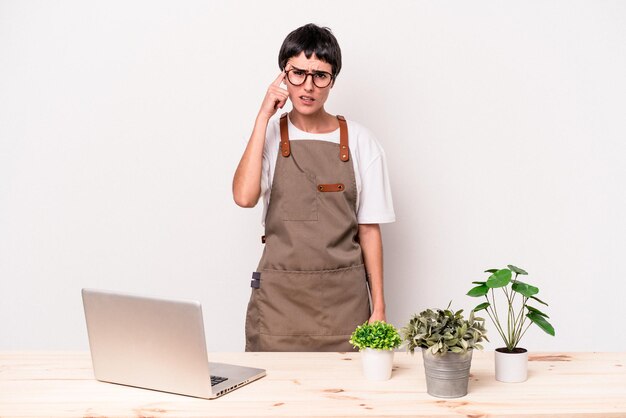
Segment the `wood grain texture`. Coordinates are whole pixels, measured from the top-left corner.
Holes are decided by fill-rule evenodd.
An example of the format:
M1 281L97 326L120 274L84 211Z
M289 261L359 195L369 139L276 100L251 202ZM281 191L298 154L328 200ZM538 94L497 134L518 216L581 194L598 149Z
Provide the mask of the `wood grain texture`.
M472 366L468 396L452 400L438 399L427 395L421 356L396 352L392 379L384 382L371 382L362 378L359 353L211 353L211 360L267 369L267 376L216 400L205 400L94 381L89 353L47 352L0 352L0 417L303 417L541 417L626 417L626 353L536 353L530 355L529 378L526 383L508 384L496 382L494 378L492 352L475 352Z

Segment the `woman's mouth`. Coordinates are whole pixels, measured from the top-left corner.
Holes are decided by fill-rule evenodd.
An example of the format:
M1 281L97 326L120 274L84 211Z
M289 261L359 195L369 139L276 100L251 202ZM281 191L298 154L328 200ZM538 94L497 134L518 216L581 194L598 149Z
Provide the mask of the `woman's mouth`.
M299 97L304 104L311 104L316 100L312 97L310 96L306 96L302 95L304 96L299 96Z

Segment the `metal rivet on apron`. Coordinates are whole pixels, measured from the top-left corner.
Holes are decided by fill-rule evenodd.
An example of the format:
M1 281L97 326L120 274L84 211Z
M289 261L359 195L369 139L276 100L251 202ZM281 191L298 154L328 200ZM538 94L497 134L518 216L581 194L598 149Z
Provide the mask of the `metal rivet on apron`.
M318 186L319 191L323 191L324 189L324 187L320 185L321 186Z
M342 158L344 158L345 160L346 156L345 153L344 155L343 153Z

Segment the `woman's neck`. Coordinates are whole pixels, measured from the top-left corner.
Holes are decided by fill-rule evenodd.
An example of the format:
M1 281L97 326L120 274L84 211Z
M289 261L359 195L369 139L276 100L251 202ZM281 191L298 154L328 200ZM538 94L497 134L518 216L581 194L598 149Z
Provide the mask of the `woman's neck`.
M302 131L310 133L328 133L338 129L338 122L335 116L329 114L324 110L322 109L315 114L309 115L304 115L294 110L289 113L289 117L292 124Z

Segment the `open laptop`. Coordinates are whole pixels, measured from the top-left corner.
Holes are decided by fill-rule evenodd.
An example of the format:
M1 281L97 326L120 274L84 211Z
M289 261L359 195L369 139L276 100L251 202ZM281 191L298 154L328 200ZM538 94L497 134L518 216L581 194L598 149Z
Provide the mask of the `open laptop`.
M266 370L221 363L208 363L202 312L200 302L161 299L92 289L82 289L82 295L94 372L96 380L208 399L213 399L264 376Z

